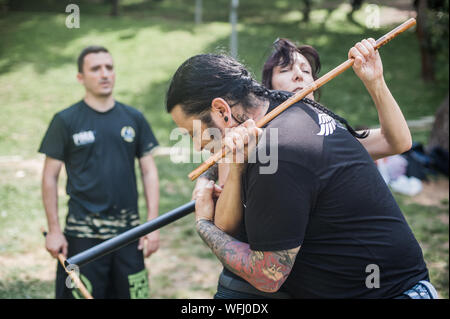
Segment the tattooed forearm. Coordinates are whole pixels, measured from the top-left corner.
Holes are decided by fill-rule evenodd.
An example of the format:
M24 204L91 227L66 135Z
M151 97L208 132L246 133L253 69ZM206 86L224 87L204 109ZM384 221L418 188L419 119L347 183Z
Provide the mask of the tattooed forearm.
M202 174L199 176L202 177L209 179L207 180L212 180L216 181L218 178L218 165L217 163L212 166L206 171Z
M249 245L239 241L228 235L216 227L212 222L205 220L199 220L197 223L197 230L200 236L227 269L246 280L256 288L266 292L274 292L278 290L287 278L293 266L295 259L300 247L293 249L269 252L254 251L250 249Z
M219 229L210 221L202 219L196 222L197 231L205 243L212 249L214 253L222 248L235 239L223 232Z

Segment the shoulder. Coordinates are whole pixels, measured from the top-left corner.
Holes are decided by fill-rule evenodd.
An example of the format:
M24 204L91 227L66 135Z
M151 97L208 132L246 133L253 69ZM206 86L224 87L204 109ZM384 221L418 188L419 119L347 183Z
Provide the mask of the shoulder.
M268 124L265 129L257 150L261 154L268 153L272 157L277 157L281 161L290 162L308 167L315 167L321 159L323 152L323 136L316 134L319 130L318 120L318 114L307 105L299 101L286 110Z
M144 127L149 125L148 121L147 120L142 112L134 107L128 105L120 102L116 101L118 107L120 108L121 112L130 118L140 127Z
M83 108L83 103L84 102L80 101L58 112L54 115L54 119L62 121L65 125L69 123L75 118L79 115Z
M287 132L295 132L307 134L311 134L313 132L317 129L317 123L318 115L317 111L307 104L301 101L294 104L284 111L277 117L271 121L268 125L268 127L277 127Z
M70 106L56 113L56 115L62 118L66 118L72 116L78 112L80 111L80 110L83 106L83 101L78 101Z
M116 101L117 107L131 116L135 118L142 118L144 117L141 111L134 107L123 103L118 101Z

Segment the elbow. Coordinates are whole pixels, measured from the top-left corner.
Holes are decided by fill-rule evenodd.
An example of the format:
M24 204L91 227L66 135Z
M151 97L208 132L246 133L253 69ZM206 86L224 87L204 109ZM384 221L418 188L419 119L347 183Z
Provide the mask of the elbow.
M151 183L155 183L158 182L158 173L156 167L150 167L146 168L142 168L141 171L141 175L143 180L147 180L151 182Z
M287 278L287 276L286 276L279 280L271 280L270 282L260 283L252 283L253 286L257 289L263 292L270 293L274 293L278 292L281 287L284 283Z
M412 138L410 134L409 133L408 137L403 139L401 143L397 146L396 151L397 154L401 154L410 150L412 146Z
M412 138L411 133L408 127L406 131L405 129L405 136L403 139L402 148L401 153L402 153L406 152L410 150L412 146Z
M406 142L403 150L402 153L409 151L412 147L412 141L411 136L407 143Z
M255 262L262 261L262 262L249 270L253 270L248 273L249 282L258 290L269 293L274 293L278 291L284 283L290 274L300 247L299 245L298 247L286 250L282 250L274 252L265 252L257 251L250 257L250 261L253 263L255 259L259 259Z
M49 188L56 187L58 179L58 175L46 173L44 172L42 176L41 184L43 189L47 189Z
M409 130L407 135L401 137L397 137L397 139L384 137L387 144L388 144L388 148L386 153L385 156L390 156L404 153L410 150L412 146L412 138L409 132Z

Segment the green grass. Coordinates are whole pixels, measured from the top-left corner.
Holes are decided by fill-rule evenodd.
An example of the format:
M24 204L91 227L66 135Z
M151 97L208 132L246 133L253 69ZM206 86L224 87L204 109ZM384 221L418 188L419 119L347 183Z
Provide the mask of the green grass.
M82 47L95 43L102 44L110 49L116 63L117 75L116 94L117 98L144 111L151 123L161 144L169 144L168 131L174 127L170 119L164 112L164 97L171 75L183 61L194 54L227 50L229 41L230 27L223 15L227 10L212 10L210 1L205 1L205 23L198 26L193 23L189 1L166 1L160 3L132 1L122 7L125 16L118 18L107 17L107 7L103 7L104 13L92 14L81 5L81 29L67 29L64 25L66 15L62 13L34 12L12 12L0 20L0 94L4 106L1 114L9 120L0 127L0 155L14 154L29 157L34 156L42 135L53 113L77 101L84 91L75 80L75 60ZM391 29L369 30L346 21L345 12L335 10L324 24L320 22L328 12L324 9L313 12L311 24L300 23L301 12L285 9L289 1L273 1L273 7L267 6L258 16L253 13L258 6L255 0L252 12L245 1L240 8L239 43L239 57L259 79L262 65L275 38L286 37L315 46L321 54L322 64L322 74L330 70L346 59L348 49L363 37L379 37ZM420 79L420 59L416 37L413 32L406 32L384 47L381 52L383 59L386 80L402 108L407 119L414 119L434 113L448 89L448 58L443 58L438 69L438 83L426 86ZM377 123L377 115L369 96L356 76L349 70L323 87L321 101L339 114L345 116L354 125L373 125ZM273 17L290 13L294 18L284 21ZM170 8L172 15L165 12ZM226 9L226 1L222 1ZM265 11L272 10L273 14Z
M404 204L405 198L397 194L396 198L401 207L404 214L417 239L421 245L426 263L430 273L430 277L441 297L445 298L449 298L449 278L448 274L449 268L449 242L448 221L449 207L448 200L441 203L441 207L425 206L414 204Z
M25 6L28 11L13 11L0 17L0 96L3 120L0 129L0 235L0 298L53 298L53 278L54 262L43 249L44 241L38 227L46 225L40 194L40 173L42 156L36 153L52 115L82 98L83 89L76 81L76 57L83 47L92 44L106 45L112 53L117 71L116 98L141 110L149 121L161 145L170 146L169 134L174 125L164 107L165 93L172 74L183 61L194 54L228 50L230 27L227 21L229 0L204 1L204 24L193 24L193 1L167 0L160 2L133 0L123 0L121 10L122 16L115 18L108 16L110 7L81 1L81 29L65 29L64 1L57 4ZM356 13L354 23L347 20L344 6L331 13L323 8L312 12L310 24L303 24L299 1L289 0L265 1L250 0L241 2L239 9L239 57L260 80L261 67L270 50L271 43L278 37L286 37L315 46L321 54L322 75L346 59L348 49L363 37L379 37L390 30L391 26L372 31L362 27L363 11ZM212 296L216 284L214 280L209 284L191 279L189 273L218 273L221 266L195 233L192 214L161 230L163 245L161 249L164 258L175 258L173 264L179 263L178 273L158 257L151 257L149 263L162 268L151 280L153 298L182 298L192 296ZM420 57L414 32L406 32L381 49L387 82L408 120L433 115L448 90L448 57L440 57L436 85L426 85L420 79ZM427 207L407 203L403 197L396 196L416 236L422 245L432 278L442 296L448 299L448 200L439 206ZM352 125L377 125L377 116L369 96L350 69L323 87L321 102L349 120ZM193 185L186 176L194 168L194 164L174 164L165 156L156 158L160 179L160 214L189 201ZM67 200L64 177L60 180L60 216L63 224ZM414 139L426 143L429 132L413 132ZM146 210L142 195L139 201L141 213ZM207 265L206 269L196 269L196 262ZM441 220L446 214L447 224Z

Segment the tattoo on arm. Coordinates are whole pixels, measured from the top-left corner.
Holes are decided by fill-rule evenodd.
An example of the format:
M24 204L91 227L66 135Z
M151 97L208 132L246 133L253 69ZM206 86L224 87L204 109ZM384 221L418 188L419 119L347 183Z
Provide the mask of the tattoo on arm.
M216 181L218 178L218 165L217 163L212 166L206 171L202 174L199 176L206 178L210 180L212 180Z
M227 269L246 280L256 288L262 291L269 292L276 292L281 286L287 278L294 264L296 256L301 246L292 249L268 252L266 251L255 251L251 250L248 244L239 241L220 230L212 222L205 220L199 220L197 223L197 230L200 236Z

